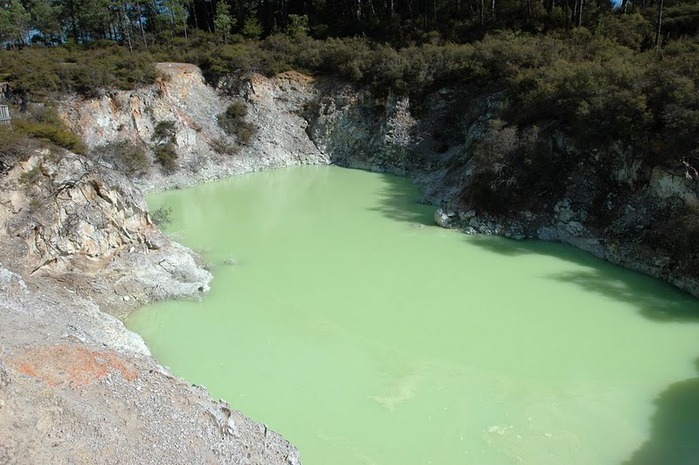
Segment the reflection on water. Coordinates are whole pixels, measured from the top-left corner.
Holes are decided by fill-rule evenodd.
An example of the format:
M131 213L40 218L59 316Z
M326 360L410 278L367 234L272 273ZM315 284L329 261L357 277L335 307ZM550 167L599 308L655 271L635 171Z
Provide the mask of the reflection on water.
M413 204L417 194L408 182L394 177L328 167L308 167L252 175L153 197L151 207L172 206L172 229L188 245L206 252L215 276L212 293L203 303L177 302L154 305L136 314L128 324L142 334L161 361L192 382L202 384L258 420L271 425L300 447L304 464L539 464L698 464L699 379L693 362L699 353L698 302L656 281L602 262L570 248L536 241L517 242L495 237L469 237L432 226L432 209Z

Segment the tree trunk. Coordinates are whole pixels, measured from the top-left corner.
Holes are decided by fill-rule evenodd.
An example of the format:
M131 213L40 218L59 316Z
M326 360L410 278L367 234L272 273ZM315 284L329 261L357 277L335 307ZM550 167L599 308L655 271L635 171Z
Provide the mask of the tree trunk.
M124 32L128 45L130 52L133 52L133 49L131 37L131 24L130 20L126 11L125 5L121 4L121 10L123 18L123 26Z
M145 48L147 49L148 45L143 25L143 21L142 6L140 0L137 0L136 4L137 8L138 18L138 23L139 29L143 42Z
M660 0L658 4L657 18L656 31L655 42L655 46L658 47L660 43L660 38L662 27L662 17L664 2L664 0Z
M76 9L75 10L74 0L68 0L68 7L71 25L71 31L75 42L79 44L79 36L77 24Z
M584 0L579 0L578 13L576 26L579 27L581 27L582 23L583 9L584 4Z

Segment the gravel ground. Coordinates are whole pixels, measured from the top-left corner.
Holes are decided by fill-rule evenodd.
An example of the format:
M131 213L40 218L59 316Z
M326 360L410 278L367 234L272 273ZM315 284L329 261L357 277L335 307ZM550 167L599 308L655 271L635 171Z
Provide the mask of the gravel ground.
M95 303L45 277L26 281L4 267L0 267L0 401L0 464L172 464L176 463L207 464L300 464L297 450L280 436L236 411L223 401L215 402L203 388L192 386L171 374L148 355L148 350L141 338L125 329L119 320L101 311Z

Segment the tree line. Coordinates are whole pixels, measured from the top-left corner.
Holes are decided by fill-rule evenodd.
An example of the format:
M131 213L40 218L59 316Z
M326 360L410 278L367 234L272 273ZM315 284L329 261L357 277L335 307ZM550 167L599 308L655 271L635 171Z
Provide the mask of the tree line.
M462 43L479 39L489 32L508 29L537 33L581 27L596 28L605 16L638 14L653 24L655 45L664 40L699 34L699 4L693 0L622 0L617 6L609 0L173 0L0 0L0 42L8 49L34 44L55 45L70 41L81 44L109 40L132 48L143 48L204 32L218 35L224 42L265 37L278 32L307 33L316 38L362 36L401 47L437 40Z

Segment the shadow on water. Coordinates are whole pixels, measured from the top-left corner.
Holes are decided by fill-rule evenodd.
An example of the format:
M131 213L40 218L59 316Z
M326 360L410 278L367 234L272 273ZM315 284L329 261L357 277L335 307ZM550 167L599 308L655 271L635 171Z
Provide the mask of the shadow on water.
M533 240L518 241L499 237L485 236L466 237L470 244L492 252L508 256L518 256L526 254L547 255L578 265L579 269L548 275L548 279L575 285L588 292L602 295L607 298L628 304L637 309L642 316L658 322L699 322L699 301L688 294L673 288L661 281L606 262L590 254L567 245Z
M699 301L684 293L670 288L665 284L657 280L605 262L590 254L566 245L534 240L514 240L492 236L463 236L470 244L494 253L509 256L519 256L527 254L547 255L579 265L582 269L550 275L549 279L576 285L588 292L600 294L610 299L619 301L633 306L645 317L656 321L669 322L699 322ZM415 224L434 225L433 213L434 207L416 204L417 190L407 179L383 173L384 188L379 195L378 206L371 209L393 220Z
M465 237L469 244L477 246L482 249L501 255L511 256L515 256L531 254L544 254L551 255L551 252L547 246L548 244L540 241L524 240L515 240L497 236L483 235L471 235Z
M463 236L470 244L497 254L514 257L530 254L550 256L579 265L581 269L549 275L549 279L578 286L589 292L598 294L631 305L644 317L657 322L674 322L699 323L699 301L655 279L607 263L589 254L565 245L531 240L518 241L492 236ZM650 438L621 465L699 465L699 376L671 384L659 394L654 402L656 410L652 418ZM385 175L386 187L380 198L380 206L374 209L394 220L429 225L433 225L433 209L415 204L415 188L403 179ZM699 358L695 364L699 373Z
M517 241L496 237L468 237L469 243L496 253L511 256L530 254L544 254L575 263L582 269L549 275L549 279L576 285L588 292L596 293L633 306L644 317L657 322L699 323L699 303L696 299L657 280L604 262L589 254L564 245L535 241ZM649 439L639 447L623 465L699 465L699 376L671 384L654 400L655 412L651 420L651 430ZM699 373L699 358L694 363Z
M657 409L652 419L651 436L623 465L699 465L699 376L672 384L659 395L654 402ZM699 371L699 358L696 362Z
M637 275L627 270L622 270L625 276L619 276L617 272L596 269L565 272L550 276L551 279L562 282L575 284L588 292L600 294L608 298L623 302L634 306L642 316L660 322L699 322L699 304L689 296L678 291L667 290L665 284L657 283L642 275Z
M393 220L429 226L434 225L434 221L433 216L435 207L417 204L417 200L419 196L418 190L408 179L386 174L380 174L385 185L378 199L379 205L370 209L380 213Z

